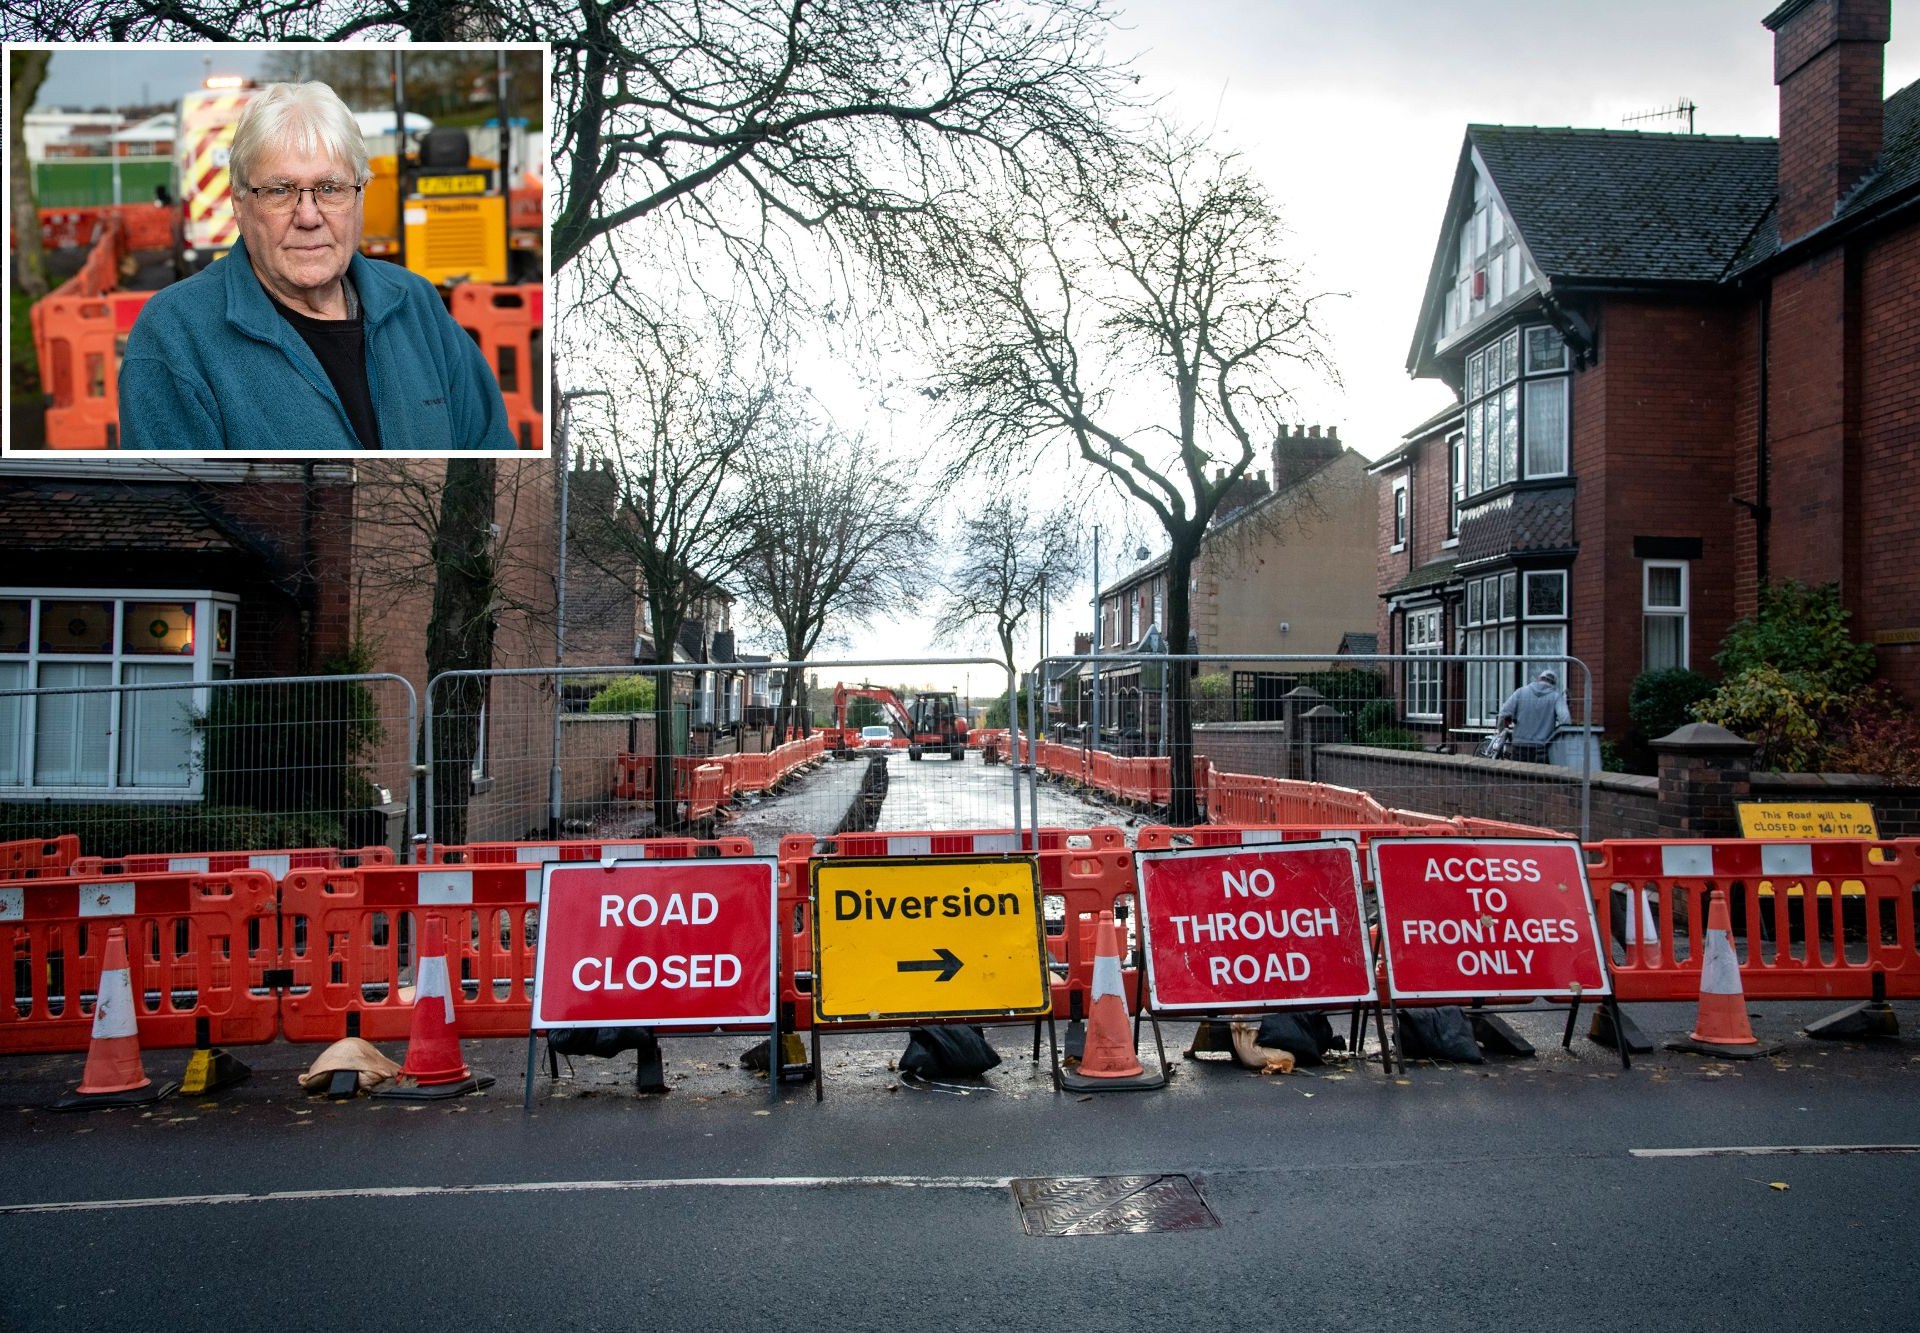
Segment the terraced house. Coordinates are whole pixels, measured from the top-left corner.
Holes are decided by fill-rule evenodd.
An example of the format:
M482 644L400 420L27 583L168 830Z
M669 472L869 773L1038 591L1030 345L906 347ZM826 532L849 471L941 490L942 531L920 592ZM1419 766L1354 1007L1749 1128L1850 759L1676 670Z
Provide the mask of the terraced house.
M1857 631L1879 645L1883 674L1910 699L1920 698L1920 586L1909 566L1920 530L1920 83L1884 97L1890 0L1789 0L1763 19L1774 35L1780 139L1473 124L1465 136L1407 364L1412 375L1442 379L1459 398L1371 468L1379 487L1378 577L1382 647L1395 652L1509 654L1525 662L1404 669L1397 684L1403 721L1431 741L1460 741L1491 726L1504 695L1536 667L1573 655L1591 667L1594 721L1613 735L1626 730L1628 690L1641 671L1674 665L1705 669L1727 625L1750 608L1763 578L1838 584Z

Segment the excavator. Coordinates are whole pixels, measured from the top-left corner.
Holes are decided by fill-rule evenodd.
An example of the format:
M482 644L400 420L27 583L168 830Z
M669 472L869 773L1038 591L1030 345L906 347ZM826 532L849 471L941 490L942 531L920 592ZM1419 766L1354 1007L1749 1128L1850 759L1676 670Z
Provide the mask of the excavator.
M890 725L908 740L908 759L918 761L928 752L944 753L952 760L964 760L968 738L968 723L954 692L918 691L905 702L891 689L867 685L853 686L836 684L832 700L834 723L839 738L837 750L849 754L846 714L849 699L866 698L878 704Z

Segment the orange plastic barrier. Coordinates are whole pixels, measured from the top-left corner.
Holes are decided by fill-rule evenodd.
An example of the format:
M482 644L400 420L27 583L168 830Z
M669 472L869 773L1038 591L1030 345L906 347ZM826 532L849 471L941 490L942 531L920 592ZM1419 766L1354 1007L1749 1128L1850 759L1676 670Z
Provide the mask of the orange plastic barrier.
M1133 861L1122 830L1107 825L1082 830L1046 828L1015 833L1009 829L845 834L819 839L807 834L787 835L780 843L781 999L791 1005L795 1026L802 1029L812 1026L810 993L798 990L798 976L812 969L809 861L815 857L897 857L995 854L1026 855L1036 842L1048 944L1054 965L1053 1006L1058 1018L1073 1014L1072 992L1080 992L1083 1013L1091 991L1093 960L1092 922L1099 911L1110 911L1134 890ZM1130 962L1123 971L1130 1005L1137 1004L1138 977Z
M43 247L50 249L79 248L95 244L111 220L119 219L128 249L161 250L171 248L174 211L151 202L76 208L40 209L39 214Z
M413 976L427 918L444 922L462 1037L518 1037L529 1032L542 863L516 862L294 871L285 878L281 892L282 963L291 978L280 1008L282 1031L289 1041L334 1041L355 1031L371 1040L398 1040L410 1032ZM739 854L743 840L668 839L615 844L645 857Z
M543 294L540 285L510 286L470 283L453 288L450 307L454 320L475 339L499 383L510 426L521 450L542 449L544 438L541 405Z
M267 872L277 882L293 869L332 868L396 863L393 850L382 845L344 851L330 848L267 851L140 854L116 858L78 857L70 872L76 875L103 876L178 873L222 873L234 870L252 869Z
M1411 836L1428 837L1461 835L1464 831L1451 823L1440 824L1259 825L1251 827L1208 824L1184 829L1150 824L1139 829L1135 846L1138 851L1164 850L1174 847L1179 839L1196 848L1255 846L1276 843L1333 839L1353 842L1359 852L1362 876L1370 874L1366 850L1375 838Z
M475 865L540 864L551 861L598 861L610 850L640 859L685 859L702 856L753 856L752 839L742 837L728 837L707 841L668 838L546 843L522 842L488 842L459 845L434 845L429 852L429 864L471 864Z
M0 842L0 881L65 876L72 865L79 860L79 840L76 834L66 834L50 839L29 839Z
M1708 892L1717 888L1727 893L1737 936L1742 983L1748 1000L1872 998L1877 979L1889 998L1920 998L1920 944L1915 935L1915 895L1920 889L1920 839L1890 841L1613 840L1587 846L1588 873L1599 908L1600 926L1621 1001L1693 1001L1698 997ZM1622 930L1615 930L1614 905L1619 905Z
M221 873L140 875L109 880L75 877L0 884L0 941L12 965L0 965L0 1053L85 1051L92 1026L92 998L98 984L109 925L126 927L141 1045L148 1047L193 1047L197 1020L206 1020L214 1044L257 1044L274 1038L278 1002L265 976L276 960L273 879L260 870Z

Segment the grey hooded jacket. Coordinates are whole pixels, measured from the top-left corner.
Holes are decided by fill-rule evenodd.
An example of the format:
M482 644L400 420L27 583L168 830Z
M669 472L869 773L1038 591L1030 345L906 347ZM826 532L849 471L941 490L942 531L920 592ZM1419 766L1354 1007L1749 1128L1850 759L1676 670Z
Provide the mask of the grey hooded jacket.
M1520 744L1545 745L1550 741L1557 727L1570 724L1570 714L1563 695L1555 686L1537 680L1514 691L1501 707L1498 721L1503 726L1511 720L1514 725L1514 741Z

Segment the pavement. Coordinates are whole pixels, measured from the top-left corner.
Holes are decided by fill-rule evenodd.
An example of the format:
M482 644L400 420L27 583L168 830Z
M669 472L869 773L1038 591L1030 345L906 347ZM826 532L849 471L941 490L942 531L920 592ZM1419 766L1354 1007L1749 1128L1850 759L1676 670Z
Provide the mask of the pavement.
M1158 1092L1055 1094L1029 1027L991 1030L1003 1064L978 1080L904 1080L893 1068L905 1033L836 1034L824 1040L824 1101L797 1085L770 1099L765 1081L739 1068L745 1034L667 1040L668 1095L636 1095L630 1055L540 1078L531 1115L521 1111L524 1042L467 1042L468 1059L501 1079L489 1092L427 1106L310 1100L294 1086L314 1047L251 1047L252 1081L216 1096L66 1117L40 1108L78 1081L81 1056L0 1058L0 1326L7 1330L255 1327L888 1328L928 1322L951 1327L1103 1329L1166 1321L1193 1328L1915 1328L1907 1271L1920 1231L1920 1039L1821 1044L1795 1033L1821 1006L1754 1005L1759 1035L1787 1043L1777 1057L1742 1063L1657 1051L1622 1072L1615 1055L1582 1039L1560 1050L1561 1013L1542 1009L1513 1016L1540 1054L1477 1066L1422 1063L1389 1077L1371 1058L1276 1077L1180 1057L1192 1025L1165 1025L1174 1080ZM1184 1175L1218 1226L1143 1234L1032 1236L1022 1229L1015 1180ZM1631 1014L1658 1041L1685 1033L1692 1007L1643 1005ZM185 1053L151 1052L148 1072L178 1075ZM1920 1033L1920 1005L1900 1004L1903 1029Z

